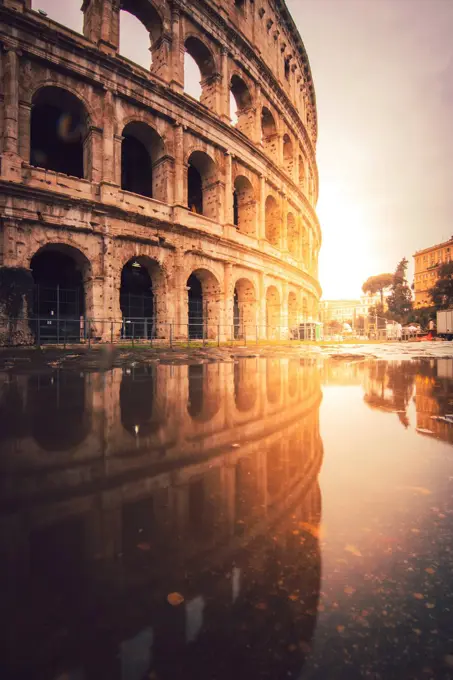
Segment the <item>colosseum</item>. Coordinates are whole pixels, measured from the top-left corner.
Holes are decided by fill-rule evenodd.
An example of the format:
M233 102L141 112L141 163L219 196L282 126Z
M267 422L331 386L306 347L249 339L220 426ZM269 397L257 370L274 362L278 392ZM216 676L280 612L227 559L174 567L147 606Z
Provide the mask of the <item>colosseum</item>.
M65 320L74 339L130 336L149 338L219 338L236 337L287 338L301 322L317 319L320 294L317 265L322 235L315 210L318 193L318 176L315 153L317 134L316 101L308 58L297 29L283 0L102 0L83 0L83 35L64 27L31 6L31 0L0 0L2 106L1 125L1 287L10 289L16 273L21 271L24 288L20 305L6 310L7 316L37 318L34 333ZM120 54L121 17L128 12L141 22L149 35L151 67L146 70ZM193 58L201 74L199 101L188 93L184 76L186 59Z

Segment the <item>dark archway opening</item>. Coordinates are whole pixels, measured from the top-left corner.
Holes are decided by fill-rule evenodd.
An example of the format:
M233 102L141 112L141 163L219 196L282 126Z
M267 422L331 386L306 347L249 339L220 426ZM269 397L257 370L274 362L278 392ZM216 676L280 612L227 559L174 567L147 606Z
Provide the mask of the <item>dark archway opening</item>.
M86 135L86 116L82 105L74 95L62 89L53 87L47 87L37 92L33 100L31 113L30 136L30 161L31 165L80 178L85 178L84 165L84 142Z
M133 136L126 133L122 142L121 182L122 189L151 198L152 196L153 179L151 158L144 144Z
M233 213L234 221L233 219L234 226L238 227L239 225L239 203L238 194L236 190L236 188L233 192Z
M131 370L124 370L120 389L121 422L125 430L135 437L147 437L157 432L160 426L154 407L156 394L156 376L154 366L142 366Z
M189 338L198 339L203 338L204 314L204 307L202 286L201 282L196 275L192 274L187 281L188 293L188 308L189 330Z
M121 276L120 305L123 318L123 337L136 338L155 338L155 307L152 280L147 268L136 259L132 259L123 268Z
M33 309L39 328L34 329L36 336L39 332L39 341L44 343L49 342L61 342L65 339L74 342L78 342L84 334L84 326L80 318L85 316L85 300L82 268L70 254L46 248L34 255L30 265L35 285Z
M199 214L203 214L203 184L201 175L197 168L190 164L188 170L188 206L190 211Z
M31 424L32 436L40 447L47 452L67 451L81 444L88 434L90 426L90 416L85 407L85 379L79 373L58 371L48 375L32 376L29 381L27 398Z

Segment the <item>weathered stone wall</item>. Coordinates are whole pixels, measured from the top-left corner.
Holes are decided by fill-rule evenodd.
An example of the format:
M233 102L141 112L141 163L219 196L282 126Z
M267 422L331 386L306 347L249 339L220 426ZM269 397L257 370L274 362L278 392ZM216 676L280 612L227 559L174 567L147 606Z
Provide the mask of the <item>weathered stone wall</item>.
M31 10L29 0L0 0L1 73L3 96L0 100L1 152L0 160L1 266L29 268L33 256L48 245L69 247L83 270L86 317L108 320L121 320L119 297L122 267L132 258L142 258L151 275L160 319L179 324L182 336L187 322L187 278L198 268L210 274L212 322L227 327L232 323L235 281L245 278L256 291L253 310L245 313L263 327L266 323L266 298L269 285L278 292L280 311L270 314L281 326L288 322L288 294L293 289L297 302L296 318L308 314L315 316L320 293L316 267L322 238L315 211L318 189L316 158L316 107L309 66L303 45L283 2L245 1L240 9L230 0L225 3L203 0L189 4L156 0L144 14L143 4L130 0L122 6L137 16L149 30L152 61L150 72L119 56L119 7L115 0L86 0L83 6L85 17L84 36L78 35ZM83 177L47 168L32 158L32 123L40 96L54 104L63 101L80 117L83 142ZM128 125L147 149L152 161L151 197L123 189L122 171L124 131ZM184 93L184 50L194 57L201 69L203 90L200 103ZM197 168L202 180L203 215L188 210L188 164ZM229 99L233 75L239 107L236 127L229 119ZM271 233L266 228L266 200L271 195L276 202ZM239 199L239 223L234 226L233 191ZM262 125L263 107L270 113L275 129Z

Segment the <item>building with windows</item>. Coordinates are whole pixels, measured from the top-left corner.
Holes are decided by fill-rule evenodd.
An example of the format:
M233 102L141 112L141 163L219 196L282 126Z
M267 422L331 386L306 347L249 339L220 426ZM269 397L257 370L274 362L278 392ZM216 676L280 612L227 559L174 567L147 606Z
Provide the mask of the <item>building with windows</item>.
M438 269L441 264L451 261L451 255L453 251L453 236L447 241L416 252L413 256L414 260L414 288L415 298L414 307L418 308L431 306L432 302L428 290L436 283L438 276Z
M99 338L134 328L135 337L168 337L170 324L175 337L208 337L244 334L249 326L262 337L279 337L301 320L318 319L318 261L322 235L315 210L318 194L318 174L316 160L317 118L315 94L308 58L299 34L283 0L272 3L262 0L197 0L187 3L176 0L83 0L83 35L64 27L31 7L31 0L0 0L2 97L0 101L1 149L0 199L1 229L0 265L12 272L23 269L32 277L33 301L25 311L46 329L63 319L65 332ZM152 63L148 70L119 54L123 13L133 14L147 29ZM199 101L186 92L184 61L190 56L199 66L201 91Z
M359 299L353 300L322 300L320 303L320 315L321 321L325 324L331 321L337 321L341 323L355 323L361 317L368 317L370 310L382 302L379 294L374 295L362 295ZM384 311L386 307L384 295Z

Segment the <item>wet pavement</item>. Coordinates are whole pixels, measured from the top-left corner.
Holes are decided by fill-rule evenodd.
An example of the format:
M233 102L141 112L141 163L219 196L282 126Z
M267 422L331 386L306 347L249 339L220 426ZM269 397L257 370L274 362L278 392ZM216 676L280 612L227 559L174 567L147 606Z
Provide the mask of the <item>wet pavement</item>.
M47 354L38 361L14 354L0 356L0 577L3 585L0 632L0 678L10 680L198 680L265 679L453 679L453 359L431 357L442 344L444 355L451 343L417 343L418 349L384 346L397 360L375 360L370 349L333 348L306 355L273 350L258 356L237 356L230 351L167 356L136 352L108 355Z

